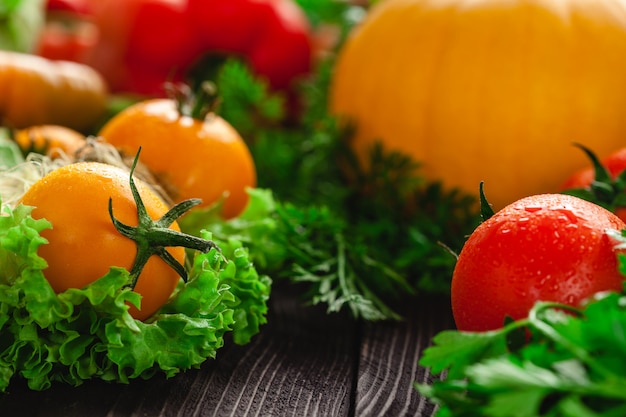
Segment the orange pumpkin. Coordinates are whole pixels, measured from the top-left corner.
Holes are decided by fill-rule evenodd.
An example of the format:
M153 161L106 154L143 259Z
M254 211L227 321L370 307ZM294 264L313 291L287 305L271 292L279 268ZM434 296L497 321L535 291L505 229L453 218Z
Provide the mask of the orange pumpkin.
M589 146L602 156L619 147L626 141L626 2L620 0L387 0L376 4L347 40L339 54L331 88L330 106L333 112L356 123L355 149L361 157L372 142L380 139L387 148L403 151L422 163L422 173L429 178L477 195L480 181L485 181L485 193L497 209L524 196L557 190L559 185L571 172L587 163L573 142Z

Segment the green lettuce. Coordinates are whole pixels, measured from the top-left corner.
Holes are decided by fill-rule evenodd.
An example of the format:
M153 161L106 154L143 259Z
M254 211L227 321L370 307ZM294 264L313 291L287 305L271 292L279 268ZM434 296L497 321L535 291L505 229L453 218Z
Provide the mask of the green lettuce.
M135 378L147 379L159 372L171 377L184 370L197 367L210 357L214 359L228 332L236 344L247 344L265 321L272 279L258 273L249 259L248 251L236 240L222 241L214 240L221 248L194 256L187 283L181 282L169 302L147 321L143 322L133 319L128 312L129 303L139 305L141 297L126 287L130 279L128 271L113 266L108 274L82 289L70 289L56 295L44 276L45 260L37 255L37 248L46 242L39 233L51 224L45 220L36 220L31 217L31 207L19 206L13 209L5 207L0 218L0 347L0 391L5 391L13 378L24 378L32 390L46 390L56 381L76 386L91 378L126 383ZM211 233L200 231L203 237L210 239Z
M10 138L9 131L4 128L0 128L0 168L7 168L12 167L24 161L22 154L18 145Z

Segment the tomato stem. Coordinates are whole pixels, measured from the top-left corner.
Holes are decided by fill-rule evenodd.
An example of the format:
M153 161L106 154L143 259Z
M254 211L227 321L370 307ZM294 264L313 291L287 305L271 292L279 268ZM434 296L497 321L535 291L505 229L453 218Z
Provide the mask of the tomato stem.
M126 225L114 217L112 198L109 199L109 213L116 230L122 235L135 241L137 248L137 254L130 271L132 280L128 287L135 289L139 276L150 257L154 255L158 256L177 272L186 283L188 277L185 268L165 248L174 246L188 248L206 252L213 248L220 249L213 241L204 239L174 230L169 228L177 219L193 207L201 203L201 199L187 199L177 204L156 221L151 219L144 205L133 178L133 174L137 164L141 148L139 148L132 165L130 172L130 188L137 207L138 223L137 227Z
M201 83L197 93L194 93L188 85L184 84L175 85L170 83L167 87L168 93L172 100L176 101L176 108L180 115L190 117L194 119L202 121L206 118L208 114L216 111L220 101L216 86L213 82L205 81Z

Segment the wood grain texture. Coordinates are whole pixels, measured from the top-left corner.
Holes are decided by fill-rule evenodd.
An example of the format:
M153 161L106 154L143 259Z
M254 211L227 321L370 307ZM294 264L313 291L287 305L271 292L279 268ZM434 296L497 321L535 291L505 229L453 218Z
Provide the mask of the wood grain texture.
M138 380L125 385L91 381L79 387L56 385L44 392L32 392L18 381L0 399L0 417L100 417L159 416L163 417L212 416L399 416L403 415L430 416L434 408L421 398L412 385L414 381L427 381L432 377L417 364L421 352L436 331L452 326L445 306L431 312L432 305L424 305L416 309L407 321L398 323L363 323L352 319L346 314L328 314L320 307L303 306L299 297L287 288L276 287L273 291L268 322L249 345L239 346L227 341L215 360L208 360L200 369L188 371L170 379L158 376L146 381Z
M435 410L435 406L420 395L414 387L413 383L429 383L437 377L430 374L428 370L418 365L423 350L431 344L432 337L441 330L453 328L454 324L447 299L437 297L431 299L425 298L418 300L408 309L407 320L400 322L364 323L362 327L362 341L360 347L355 412L356 416L431 416Z

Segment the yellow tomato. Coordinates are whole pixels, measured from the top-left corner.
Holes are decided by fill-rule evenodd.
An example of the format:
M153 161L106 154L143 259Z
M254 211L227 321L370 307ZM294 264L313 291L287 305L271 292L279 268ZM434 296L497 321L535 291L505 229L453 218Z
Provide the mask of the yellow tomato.
M34 218L44 218L52 223L53 228L42 231L41 235L48 240L48 244L42 245L37 253L49 263L43 274L57 293L72 288L81 288L104 276L113 265L131 270L137 251L135 241L124 236L117 231L113 224L108 211L109 198L111 198L115 216L123 223L136 227L138 221L138 211L129 186L129 174L122 169L98 162L81 162L56 169L32 185L21 199L21 203L35 207L32 213ZM142 296L141 311L131 305L130 314L142 321L151 315L168 300L180 279L178 273L157 256L152 256L142 270L134 290ZM156 220L168 211L167 205L144 183L136 181L137 188L150 218ZM166 249L179 263L184 263L185 250L181 246ZM178 225L174 222L170 228L179 231Z
M103 126L99 134L103 140L113 145L126 154L134 155L141 145L142 151L142 161L158 179L175 202L191 198L199 198L203 200L203 205L210 205L225 197L222 214L226 218L234 217L244 209L248 201L246 188L256 186L256 174L254 162L247 146L236 130L222 118L214 114L209 114L201 120L185 115L181 115L174 100L166 99L152 99L135 104L119 113Z
M0 123L13 128L23 128L40 124L57 124L81 131L89 131L95 127L106 114L108 88L102 76L92 68L82 64L68 61L54 61L38 56L7 51L0 51Z
M58 157L62 154L71 156L82 147L86 144L85 136L79 132L63 126L57 125L37 125L15 131L13 136L14 140L18 145L24 154L31 152L48 155L52 158Z

